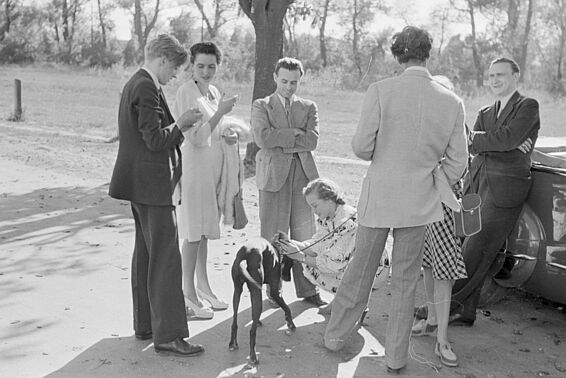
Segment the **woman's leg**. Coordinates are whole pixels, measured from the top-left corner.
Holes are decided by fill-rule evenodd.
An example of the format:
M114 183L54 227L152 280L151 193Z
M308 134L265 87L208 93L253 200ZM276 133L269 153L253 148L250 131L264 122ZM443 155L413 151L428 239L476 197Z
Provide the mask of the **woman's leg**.
M449 343L447 335L449 313L450 311L451 294L454 281L452 280L440 280L434 279L434 298L437 321L438 322L437 341L443 345ZM430 316L430 308L429 310L429 318Z
M185 297L192 302L202 307L202 304L198 298L195 287L195 270L197 263L197 259L200 241L190 242L184 238L181 250L183 278L183 292Z
M209 281L207 270L208 244L208 240L206 237L202 236L199 244L197 257L196 262L196 278L197 282L196 285L198 290L206 295L216 298L216 295L212 291Z
M428 310L426 322L427 324L434 325L438 324L436 308L435 304L436 300L435 298L437 285L436 284L438 281L433 278L432 269L427 267L423 267L423 280L425 289L427 310Z

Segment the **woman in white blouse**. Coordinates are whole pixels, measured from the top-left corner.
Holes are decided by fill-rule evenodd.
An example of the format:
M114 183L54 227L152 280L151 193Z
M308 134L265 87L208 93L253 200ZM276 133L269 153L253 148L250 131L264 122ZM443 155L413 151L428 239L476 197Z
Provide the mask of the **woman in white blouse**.
M225 115L231 112L238 96L226 98L211 83L221 62L221 52L215 44L210 42L201 42L190 47L190 69L193 76L177 90L174 113L181 114L188 109L198 109L203 115L202 120L185 133L186 138L182 148L182 160L183 168L181 182L181 204L178 210L179 237L183 239L182 249L183 277L183 289L189 314L195 317L209 319L213 317L212 309L226 309L229 305L214 294L209 283L207 272L207 239L218 239L220 235L220 220L223 215L225 224L233 221L232 200L240 185L238 181L239 155L236 144L237 131L225 121ZM202 302L201 298L210 304L209 307Z
M280 240L282 251L286 256L303 263L304 275L314 284L331 293L335 293L339 285L354 251L356 230L357 230L356 211L354 207L347 205L341 195L337 184L328 179L320 178L310 181L303 191L306 200L317 216L317 231L311 239L301 242L293 240ZM322 309L321 313L330 311L330 304L326 309Z

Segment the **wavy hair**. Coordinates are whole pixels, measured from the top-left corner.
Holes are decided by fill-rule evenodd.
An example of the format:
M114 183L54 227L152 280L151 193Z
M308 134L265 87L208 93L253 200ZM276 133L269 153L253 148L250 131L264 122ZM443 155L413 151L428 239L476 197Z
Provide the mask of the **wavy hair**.
M407 26L400 32L396 33L393 37L393 41L390 49L393 55L399 63L406 63L410 60L426 61L430 56L430 52L433 40L430 34L423 29L412 26Z

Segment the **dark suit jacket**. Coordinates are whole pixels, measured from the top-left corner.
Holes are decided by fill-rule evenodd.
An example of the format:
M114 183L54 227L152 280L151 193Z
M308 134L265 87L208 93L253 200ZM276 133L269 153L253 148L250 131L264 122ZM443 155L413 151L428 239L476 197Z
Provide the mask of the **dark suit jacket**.
M179 147L184 139L181 131L174 123L174 119L168 107L164 97L157 88L149 73L140 68L132 77L123 88L119 110L119 150L110 185L109 193L111 197L141 204L157 206L173 205L173 192L181 176L181 152Z
M540 126L538 102L534 99L522 96L519 92L515 92L501 113L500 117L496 119L495 105L485 107L480 110L474 127L474 133L470 148L470 153L475 154L471 166L471 172L477 178L476 183L481 180L478 175L485 175L491 193L495 204L500 207L513 207L521 205L526 199L531 185L531 176L530 172L531 164L530 152L525 154L516 148L528 138L532 138L534 147Z

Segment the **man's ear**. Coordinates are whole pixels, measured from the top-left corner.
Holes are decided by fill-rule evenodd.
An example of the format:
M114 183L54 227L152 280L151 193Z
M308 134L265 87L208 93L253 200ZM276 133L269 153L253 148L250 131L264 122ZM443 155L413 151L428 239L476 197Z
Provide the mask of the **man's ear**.
M273 79L276 83L277 81L277 77L278 77L277 73L273 73Z

